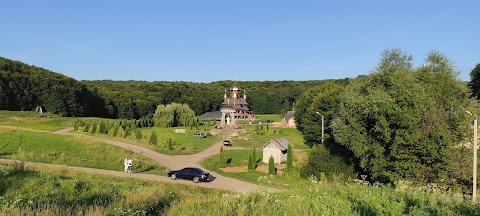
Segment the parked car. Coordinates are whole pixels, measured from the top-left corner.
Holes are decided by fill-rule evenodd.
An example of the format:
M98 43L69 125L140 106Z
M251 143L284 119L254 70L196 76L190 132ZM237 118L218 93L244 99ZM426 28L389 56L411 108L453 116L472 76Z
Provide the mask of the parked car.
M198 183L201 181L208 181L210 176L209 173L199 168L193 167L188 167L178 170L172 170L168 172L168 176L173 180L180 179L184 179L193 180L194 183Z
M232 146L232 142L231 144L230 140L224 140L223 143L224 146Z
M201 138L205 138L205 136L202 132L198 132L194 134L194 137Z

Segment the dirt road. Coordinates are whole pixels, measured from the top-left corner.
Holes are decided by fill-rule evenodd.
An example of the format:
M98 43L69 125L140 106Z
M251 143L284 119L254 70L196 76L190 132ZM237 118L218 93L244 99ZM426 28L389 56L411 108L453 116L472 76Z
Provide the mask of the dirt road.
M223 143L222 140L199 153L187 155L168 155L159 153L147 148L115 140L111 140L103 138L96 138L97 140L126 149L149 158L161 165L169 169L179 169L190 166L197 167L201 167L199 163L202 159L218 154ZM202 168L211 174L213 181L205 183L194 184L202 187L206 186L210 188L214 188L228 190L238 192L249 192L257 190L265 190L275 192L280 191L277 189L258 185L223 176L217 173L202 167ZM56 134L66 134L74 129L71 127L52 132ZM178 180L170 180L170 182L175 182L184 183L190 181ZM148 174L136 174L132 177L146 175ZM100 171L95 171L101 173Z

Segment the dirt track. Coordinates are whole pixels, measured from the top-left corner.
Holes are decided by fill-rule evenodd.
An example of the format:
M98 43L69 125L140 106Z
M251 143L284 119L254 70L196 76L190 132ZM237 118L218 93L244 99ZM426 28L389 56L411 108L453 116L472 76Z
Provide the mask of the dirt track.
M161 165L169 169L178 169L190 166L201 167L199 163L202 159L218 154L223 143L222 141L218 142L201 152L195 154L185 155L168 155L159 153L147 148L123 142L101 138L94 138L100 141L126 149L149 158ZM134 178L148 179L158 181L163 181L176 182L184 184L195 185L204 187L222 189L237 192L249 192L257 190L266 190L275 192L280 190L246 182L231 178L219 175L218 173L202 168L211 174L213 181L205 183L201 183L195 184L190 181L179 180L175 181L171 180L167 177L145 174L135 174L130 176L126 175L122 172L87 168L71 167L69 168L84 170L88 172L100 173L110 175L126 176ZM74 129L70 127L53 132L56 134L67 134ZM47 166L46 164L42 164L42 166ZM55 167L60 165L51 165Z

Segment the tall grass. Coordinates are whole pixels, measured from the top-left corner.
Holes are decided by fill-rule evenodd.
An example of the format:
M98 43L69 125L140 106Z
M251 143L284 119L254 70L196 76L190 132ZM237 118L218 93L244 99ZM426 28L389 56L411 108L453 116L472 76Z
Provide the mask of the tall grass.
M173 208L168 213L172 215L290 215L480 215L480 206L456 197L443 194L422 192L423 193L400 192L388 187L375 187L356 184L314 183L304 182L303 188L288 190L278 193L259 192L247 194L225 194L221 196L195 200L187 203L181 203Z
M124 170L123 160L126 156L133 157L135 161L134 164L134 172L140 172L160 174L165 174L166 170L156 163L145 157L114 146L96 141L93 138L81 136L75 136L59 135L47 133L39 133L27 131L10 130L0 130L0 158L10 159L26 161L66 165L96 168L114 170Z

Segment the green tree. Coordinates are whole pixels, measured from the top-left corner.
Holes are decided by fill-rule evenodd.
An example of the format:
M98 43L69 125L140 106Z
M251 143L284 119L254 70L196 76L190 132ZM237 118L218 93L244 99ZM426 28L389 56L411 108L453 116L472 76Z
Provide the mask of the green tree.
M287 153L287 168L289 168L289 169L293 168L293 153L292 149L291 144L288 144Z
M252 155L249 155L248 164L248 170L253 170L254 169L254 165Z
M152 131L149 138L149 144L156 145L158 140L158 138L156 134L156 132L157 131L153 130Z
M469 85L471 92L472 96L476 98L478 100L480 100L480 64L477 64L474 69L470 72L470 80Z
M432 52L427 56L425 66L416 69L411 66L412 57L398 49L384 51L382 58L375 71L367 76L358 77L347 86L341 100L340 105L332 123L333 133L336 141L351 151L358 162L358 166L375 181L392 182L402 179L430 182L446 178L446 174L452 159L449 153L455 144L464 141L466 116L463 112L471 103L468 98L469 94L467 86L456 77L457 73L452 64L446 57L436 52Z
M268 172L270 175L274 175L276 174L275 169L276 169L275 166L274 160L273 156L270 156L268 165L269 167Z
M295 112L294 114L298 129L302 132L307 145L312 146L315 144L321 143L321 131L322 133L321 116L316 113L318 112L324 116L324 130L327 137L330 137L331 132L330 125L330 121L336 112L340 102L342 93L344 91L344 87L335 83L335 82L330 81L308 90L298 97L295 106Z
M96 133L97 129L97 125L94 121L92 128L91 127L91 132L89 133L93 134Z
M157 108L153 117L153 119L155 126L166 127L187 126L195 122L195 113L191 110L187 104L172 103L167 105L159 105Z
M253 148L252 158L254 165L257 163L256 158L256 147Z

